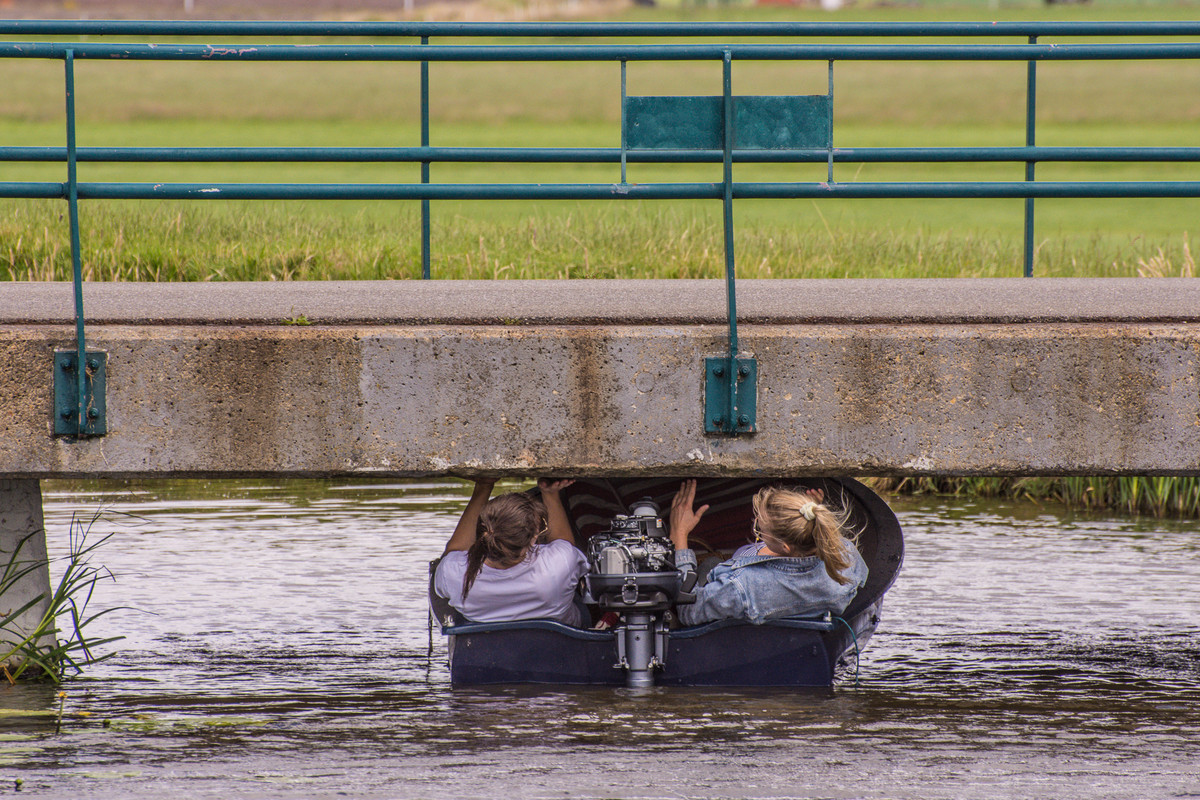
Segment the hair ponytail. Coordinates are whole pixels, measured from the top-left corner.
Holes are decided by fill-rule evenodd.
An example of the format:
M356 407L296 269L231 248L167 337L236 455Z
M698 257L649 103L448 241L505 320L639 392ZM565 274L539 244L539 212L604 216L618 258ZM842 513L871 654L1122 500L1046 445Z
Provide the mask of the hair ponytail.
M482 526L478 526L476 538L467 551L467 566L463 583L463 599L465 600L484 562L489 555L489 545L488 541L490 537Z
M467 551L467 566L463 582L463 601L467 597L485 561L491 559L503 567L510 567L520 563L526 558L547 524L547 512L542 502L524 494L506 494L490 499L481 513L475 540Z
M819 504L815 510L815 517L811 524L813 544L817 555L824 563L827 572L833 580L843 585L850 581L840 573L852 565L847 548L851 545L843 535L841 528L842 522L829 508Z
M805 492L775 487L765 487L758 492L752 501L756 523L762 535L781 543L788 551L788 555L803 557L816 555L824 564L827 572L832 579L843 585L850 581L840 573L852 565L848 548L854 546L845 536L844 529L849 515L847 511L836 512L816 501Z

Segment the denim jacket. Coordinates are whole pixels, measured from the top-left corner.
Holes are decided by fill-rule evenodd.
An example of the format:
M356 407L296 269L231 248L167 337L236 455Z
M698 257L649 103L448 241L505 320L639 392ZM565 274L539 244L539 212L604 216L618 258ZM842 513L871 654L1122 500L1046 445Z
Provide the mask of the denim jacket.
M847 584L839 584L829 576L824 564L818 557L790 557L757 555L757 545L748 545L739 549L732 558L713 568L704 584L696 589L697 599L694 604L677 606L676 612L682 625L697 625L717 619L738 618L759 624L771 619L788 616L815 617L826 613L841 614L867 579L868 569L857 548L850 544L851 565L841 574L850 580ZM692 549L681 549L675 553L676 566L682 567L690 563L695 569L696 557Z

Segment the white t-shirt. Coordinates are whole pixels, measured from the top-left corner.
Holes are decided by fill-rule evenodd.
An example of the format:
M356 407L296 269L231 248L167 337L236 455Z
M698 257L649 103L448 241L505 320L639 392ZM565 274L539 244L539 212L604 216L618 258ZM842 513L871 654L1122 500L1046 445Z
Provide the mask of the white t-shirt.
M508 569L498 569L483 563L464 603L463 598L463 581L467 567L467 551L453 551L443 556L436 569L434 587L437 594L443 597L467 619L477 622L493 622L527 619L550 618L580 628L583 623L581 611L574 603L576 583L588 570L585 555L567 540L554 540L547 544L535 544L525 561Z

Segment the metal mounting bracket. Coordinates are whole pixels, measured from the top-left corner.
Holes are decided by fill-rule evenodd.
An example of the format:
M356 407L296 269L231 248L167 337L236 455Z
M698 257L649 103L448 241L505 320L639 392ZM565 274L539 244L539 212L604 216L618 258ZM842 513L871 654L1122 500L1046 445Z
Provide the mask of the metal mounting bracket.
M756 432L757 361L753 358L724 357L706 357L705 402L705 433L734 435Z
M78 352L73 350L54 352L54 435L59 436L101 436L107 434L106 413L106 378L107 352L93 351L86 353L83 386L84 394L83 403L79 398L80 381L77 369Z

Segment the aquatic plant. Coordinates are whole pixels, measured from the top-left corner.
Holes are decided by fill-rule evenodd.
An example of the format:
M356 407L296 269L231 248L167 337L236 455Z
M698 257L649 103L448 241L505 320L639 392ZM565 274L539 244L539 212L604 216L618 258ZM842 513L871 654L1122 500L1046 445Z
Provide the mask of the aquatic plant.
M62 558L64 568L57 585L47 600L45 593L40 594L0 618L0 669L11 684L22 678L38 678L60 683L67 675L81 672L84 666L105 660L115 654L96 655L95 648L120 640L122 636L89 639L84 630L98 618L117 609L111 608L89 614L88 608L96 586L101 580L114 578L108 569L91 563L92 556L113 534L89 541L89 533L101 514L94 514L87 522L73 516L70 526L68 554ZM43 566L39 558L22 558L22 551L34 536L44 535L44 531L37 531L23 538L12 551L0 577L0 607L7 592L14 591L19 582ZM24 613L44 605L44 612L32 627L17 624Z

